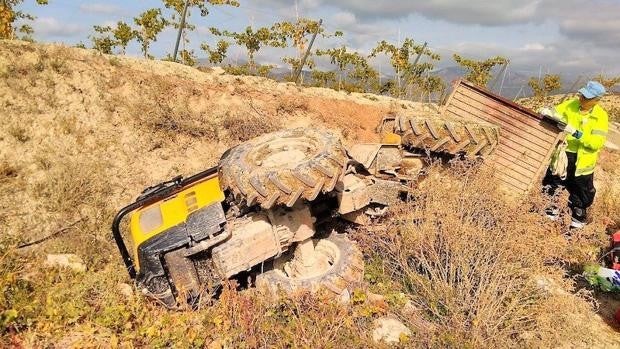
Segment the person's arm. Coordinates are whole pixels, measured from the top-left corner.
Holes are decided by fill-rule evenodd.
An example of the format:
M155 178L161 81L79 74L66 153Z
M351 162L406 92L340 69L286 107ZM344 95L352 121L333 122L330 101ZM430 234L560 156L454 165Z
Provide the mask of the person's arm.
M567 118L566 113L565 113L570 103L571 103L575 100L567 100L556 106L555 107L556 115L558 115L562 118L559 120L565 124L567 123Z
M604 113L599 117L603 119L596 123L596 125L588 134L584 134L579 137L574 137L579 139L583 146L591 150L596 151L602 149L604 146L606 141L608 130L608 117L606 113Z

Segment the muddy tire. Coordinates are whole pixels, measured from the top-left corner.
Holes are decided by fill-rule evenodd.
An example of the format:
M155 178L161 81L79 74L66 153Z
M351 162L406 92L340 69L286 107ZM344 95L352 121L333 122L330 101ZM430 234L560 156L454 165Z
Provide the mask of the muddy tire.
M489 123L460 120L444 119L438 116L420 116L418 117L397 117L394 124L394 132L402 136L402 144L407 147L415 149L421 149L427 151L454 154L464 154L468 156L486 156L492 153L499 143L499 127Z
M266 134L241 144L224 153L220 161L220 184L222 189L231 191L237 202L245 201L248 207L259 204L266 209L281 204L291 207L300 199L312 201L321 193L333 191L341 177L348 158L338 136L328 132L305 128L298 128Z
M322 288L337 296L342 295L346 290L351 291L363 280L364 266L363 256L357 245L342 234L332 233L326 238L314 240L316 253L325 253L330 263L330 267L323 273L316 276L305 278L292 278L286 275L282 268L275 267L275 268L257 276L256 281L256 286L260 289L266 290L272 292L282 291L286 293L292 293L300 291L306 291L315 292ZM273 263L276 265L284 263Z

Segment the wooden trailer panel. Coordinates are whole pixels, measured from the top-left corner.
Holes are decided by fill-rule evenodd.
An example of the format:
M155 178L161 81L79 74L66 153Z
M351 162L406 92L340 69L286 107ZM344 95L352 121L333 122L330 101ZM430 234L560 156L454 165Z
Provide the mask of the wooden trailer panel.
M481 120L497 125L501 128L499 144L495 151L485 162L496 169L496 175L503 188L515 194L523 194L539 184L545 172L554 149L563 137L563 133L550 121L530 110L500 96L496 95L485 89L464 80L459 80L455 82L453 90L446 103L441 110L441 114L472 120Z

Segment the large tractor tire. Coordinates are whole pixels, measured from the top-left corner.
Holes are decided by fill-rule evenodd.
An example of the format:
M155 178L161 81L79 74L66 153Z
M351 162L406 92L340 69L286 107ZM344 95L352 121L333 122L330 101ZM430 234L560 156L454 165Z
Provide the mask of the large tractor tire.
M340 296L346 291L351 291L363 280L364 264L362 253L356 245L343 234L331 233L328 237L314 240L315 248L315 253L323 254L329 262L329 268L311 277L289 277L283 267L290 256L285 255L278 260L274 261L274 269L258 275L256 279L256 286L261 289L273 292L282 291L289 294L300 291L306 291L315 292L322 288L336 296Z
M220 184L224 190L230 190L237 201L245 201L248 207L259 204L266 210L281 203L291 208L299 199L313 200L321 193L333 191L341 177L348 159L345 150L337 136L331 133L308 128L297 128L270 133L245 142L227 151L220 160Z
M476 122L467 120L445 119L439 116L419 116L415 117L397 117L394 124L394 132L402 136L402 144L407 147L415 149L421 149L427 151L454 154L464 154L468 156L486 156L492 153L499 143L499 127L482 121Z

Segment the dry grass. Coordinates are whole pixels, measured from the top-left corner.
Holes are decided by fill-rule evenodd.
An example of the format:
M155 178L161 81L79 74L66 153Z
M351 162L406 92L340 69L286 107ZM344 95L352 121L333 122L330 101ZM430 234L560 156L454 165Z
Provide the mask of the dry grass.
M233 142L242 142L259 136L266 133L276 131L282 128L281 123L276 119L258 116L259 115L248 115L228 114L222 121L222 127L228 131L228 139Z
M386 226L372 233L357 235L374 257L380 260L385 274L410 296L427 320L439 326L433 344L442 347L494 347L553 346L559 332L568 340L571 335L567 328L575 323L547 323L549 311L558 316L568 316L574 311L583 312L589 310L587 304L577 296L570 296L564 307L555 308L551 305L561 301L540 286L540 279L553 280L561 290L572 290L571 281L562 279L563 272L557 262L563 259L567 243L560 233L560 227L547 221L542 214L545 200L541 198L528 205L504 202L489 173L458 165L452 175L429 179L423 187L415 191L413 202L402 207L385 222ZM417 318L405 317L412 324L420 322Z

